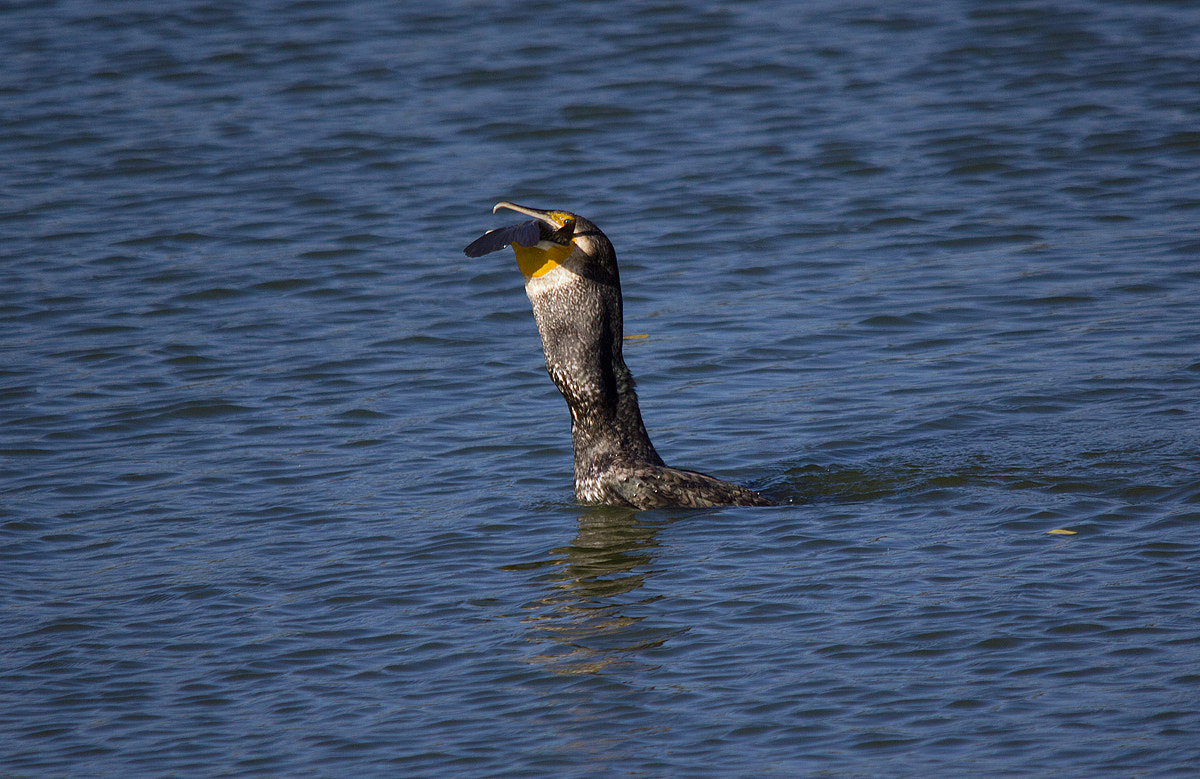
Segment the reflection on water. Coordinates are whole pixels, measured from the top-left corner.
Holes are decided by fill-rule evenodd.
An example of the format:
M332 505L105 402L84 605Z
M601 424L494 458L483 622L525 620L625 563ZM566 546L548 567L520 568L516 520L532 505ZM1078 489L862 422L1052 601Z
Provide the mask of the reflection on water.
M545 595L527 606L533 613L523 620L528 627L527 638L539 648L531 660L559 674L588 674L635 662L639 653L663 645L670 637L684 633L687 629L668 629L646 624L637 607L658 597L638 597L635 593L644 585L656 556L658 526L639 521L636 510L611 507L578 507L578 532L570 545L552 550L553 558L531 564L505 567L505 571L550 567L541 580L548 586Z

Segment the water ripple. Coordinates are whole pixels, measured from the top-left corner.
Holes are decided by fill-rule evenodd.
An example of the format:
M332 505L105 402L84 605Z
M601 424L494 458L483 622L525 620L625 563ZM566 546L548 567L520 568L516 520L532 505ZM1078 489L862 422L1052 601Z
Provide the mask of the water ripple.
M321 0L253 7L183 3L11 3L0 9L4 262L0 264L0 563L5 575L0 761L10 775L292 775L919 775L1190 776L1197 761L1195 523L1200 495L1196 281L1197 12L1175 3L898 9L827 3L545 5L451 4L435 8ZM785 503L777 508L634 512L574 505L567 409L548 381L519 277L506 260L460 255L500 198L570 208L593 218L615 241L622 263L630 362L653 437L667 460L758 485Z

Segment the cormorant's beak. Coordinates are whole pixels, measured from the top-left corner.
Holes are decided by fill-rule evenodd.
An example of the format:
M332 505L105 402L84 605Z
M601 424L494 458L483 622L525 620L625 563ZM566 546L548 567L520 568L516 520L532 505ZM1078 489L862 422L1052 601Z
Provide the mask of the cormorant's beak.
M529 216L552 225L556 230L562 226L561 220L553 218L554 212L550 210L537 209L516 204L509 201L500 201L493 208L493 215L502 209L509 210Z
M519 205L508 201L501 201L493 207L493 214L502 209L506 209L529 216L545 224L551 228L550 235L545 236L554 242L564 244L568 244L573 233L575 218L573 214L559 210L542 210Z
M464 249L466 256L475 257L510 246L514 251L520 269L527 278L545 275L564 261L574 249L574 232L576 217L570 212L534 209L501 200L493 209L494 214L502 208L533 217L535 220L511 227L490 231Z

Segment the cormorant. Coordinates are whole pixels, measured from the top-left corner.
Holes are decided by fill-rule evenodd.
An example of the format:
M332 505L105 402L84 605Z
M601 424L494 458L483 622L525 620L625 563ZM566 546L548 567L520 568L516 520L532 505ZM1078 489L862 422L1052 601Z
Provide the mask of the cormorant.
M572 428L575 497L581 502L642 508L735 505L763 506L775 503L756 491L694 471L667 467L653 447L641 417L632 376L622 357L622 300L616 256L611 242L591 221L568 211L535 209L503 201L495 205L493 213L503 208L534 218L518 225L490 231L463 249L467 257L476 257L511 246L522 274L542 340L548 374L567 402Z

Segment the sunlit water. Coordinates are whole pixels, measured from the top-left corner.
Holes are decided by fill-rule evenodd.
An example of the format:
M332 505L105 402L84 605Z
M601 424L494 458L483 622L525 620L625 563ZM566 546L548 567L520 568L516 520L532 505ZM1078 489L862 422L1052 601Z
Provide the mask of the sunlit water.
M0 774L7 776L1193 776L1200 759L1200 15L1189 3L652 3L378 3L22 3L0 6L0 632ZM622 262L631 363L652 437L668 462L751 484L785 502L780 508L632 512L575 505L566 410L543 370L537 334L510 255L465 259L461 247L505 218L488 213L497 199L579 211L608 232Z

